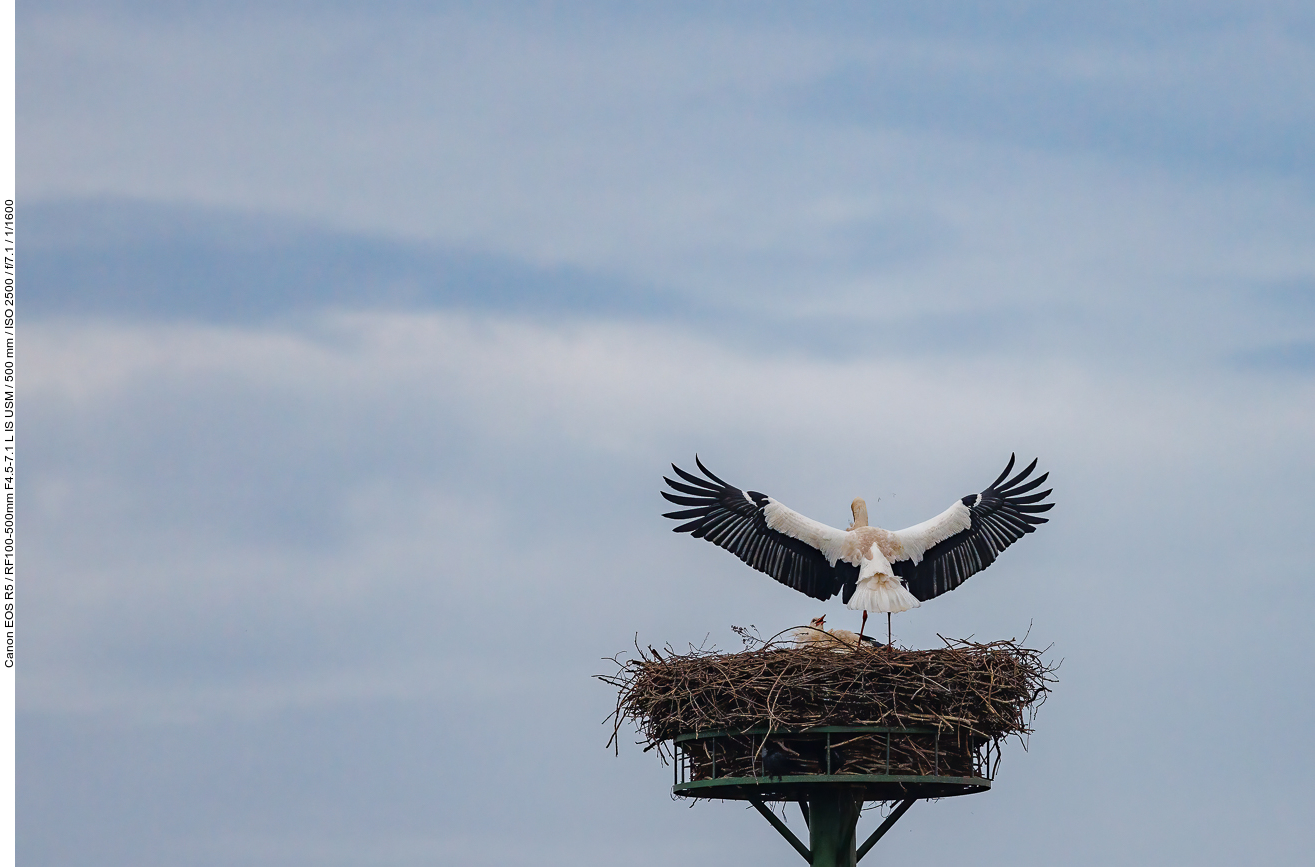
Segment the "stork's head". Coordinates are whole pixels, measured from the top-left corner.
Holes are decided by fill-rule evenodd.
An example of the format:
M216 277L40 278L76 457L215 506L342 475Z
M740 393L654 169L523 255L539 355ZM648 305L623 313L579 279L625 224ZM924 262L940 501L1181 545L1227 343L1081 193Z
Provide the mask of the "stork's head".
M853 522L849 529L868 526L868 515L865 501L861 498L855 498L851 504L851 509L853 516Z
M814 618L810 621L810 625L814 628L819 629L824 629L824 616L819 616L821 617Z

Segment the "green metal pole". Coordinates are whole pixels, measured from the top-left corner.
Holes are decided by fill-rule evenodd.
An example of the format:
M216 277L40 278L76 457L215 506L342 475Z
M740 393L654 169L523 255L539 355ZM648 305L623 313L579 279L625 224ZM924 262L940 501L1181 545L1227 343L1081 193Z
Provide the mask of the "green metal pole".
M811 863L812 867L856 867L856 851L855 834L860 806L846 786L828 786L826 791L817 793L810 801L810 819L809 824Z

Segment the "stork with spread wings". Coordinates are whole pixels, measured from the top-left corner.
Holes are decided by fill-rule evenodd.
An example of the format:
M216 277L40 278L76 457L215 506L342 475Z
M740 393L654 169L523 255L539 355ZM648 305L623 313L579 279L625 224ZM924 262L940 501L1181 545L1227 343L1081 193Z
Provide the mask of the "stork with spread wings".
M813 598L825 601L839 592L849 608L863 611L864 626L869 612L902 612L951 590L992 563L1004 549L1049 519L1038 516L1055 505L1042 502L1051 492L1030 493L1046 481L1048 472L1029 480L1037 461L1010 478L1016 460L1012 454L1004 472L980 493L967 495L930 520L896 532L869 526L865 501L856 498L851 504L853 523L845 531L817 522L756 491L745 492L719 479L695 457L703 478L672 465L682 482L663 477L675 493L661 491L666 500L686 508L663 516L685 522L673 529L711 542L735 554L748 565Z

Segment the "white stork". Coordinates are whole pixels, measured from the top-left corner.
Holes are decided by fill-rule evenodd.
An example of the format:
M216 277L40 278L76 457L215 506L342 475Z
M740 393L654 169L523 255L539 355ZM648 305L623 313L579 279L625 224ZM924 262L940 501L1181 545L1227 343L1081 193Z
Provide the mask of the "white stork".
M712 542L735 554L748 565L813 598L825 601L839 592L848 608L862 611L864 628L869 611L884 612L888 614L908 610L959 586L966 579L990 565L1005 548L1049 519L1037 515L1052 508L1054 503L1041 503L1051 492L1029 493L1046 481L1048 472L1028 481L1037 460L1006 481L1016 462L1012 454L1003 473L981 492L961 498L936 517L903 530L891 531L869 526L865 501L856 498L851 504L854 521L846 530L836 529L795 512L773 498L755 491L744 492L716 477L695 457L704 479L671 465L683 482L663 478L676 493L661 491L666 500L689 508L663 516L685 522L673 529Z

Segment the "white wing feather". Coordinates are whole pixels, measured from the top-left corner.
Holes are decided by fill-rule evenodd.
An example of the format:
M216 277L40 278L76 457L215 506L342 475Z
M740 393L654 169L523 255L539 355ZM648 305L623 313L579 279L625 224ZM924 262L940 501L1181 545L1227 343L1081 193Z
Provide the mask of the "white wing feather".
M800 541L820 551L826 558L829 564L833 566L837 560L845 560L858 566L858 560L850 560L845 557L846 541L848 532L818 522L803 515L768 497L768 502L763 511L768 527Z
M897 537L906 557L916 565L920 563L926 551L937 543L971 527L971 511L960 501L956 501L953 505L935 517L892 534Z

